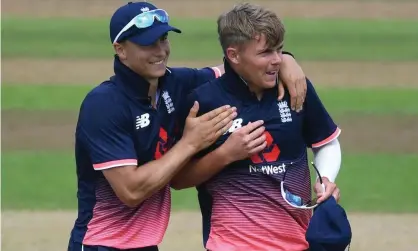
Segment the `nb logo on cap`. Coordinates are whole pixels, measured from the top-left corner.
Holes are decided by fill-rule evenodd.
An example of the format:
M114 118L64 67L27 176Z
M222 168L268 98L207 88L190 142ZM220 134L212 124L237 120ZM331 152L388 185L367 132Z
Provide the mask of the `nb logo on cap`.
M145 7L141 8L142 13L143 12L145 12L149 11L149 8L148 7Z

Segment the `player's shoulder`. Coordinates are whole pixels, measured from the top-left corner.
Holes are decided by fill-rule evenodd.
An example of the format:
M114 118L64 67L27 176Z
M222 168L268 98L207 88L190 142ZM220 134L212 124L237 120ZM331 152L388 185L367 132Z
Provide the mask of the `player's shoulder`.
M187 82L189 80L195 79L195 78L200 76L200 77L204 76L205 78L210 79L211 78L206 76L211 76L215 77L215 75L214 70L210 67L197 68L183 67L167 67L167 71L166 76L179 80L180 79Z
M109 111L109 109L114 110L122 108L125 99L122 92L119 89L114 81L110 78L109 80L106 80L95 86L87 92L81 104L81 110L94 110Z
M199 102L199 112L206 112L218 107L224 104L225 102L222 97L224 96L222 92L221 83L218 79L213 79L206 82L198 87L189 94L189 100L192 99Z
M117 100L121 98L121 97L125 97L120 85L117 80L116 76L113 76L108 79L103 81L97 85L92 88L86 95L85 98L88 99L104 99L103 102L107 99L113 100Z
M189 67L168 67L167 65L166 69L168 73L174 75L174 76L178 76L194 74L200 71L209 71L213 72L213 69L210 67L197 68Z
M171 78L181 79L182 78L190 78L194 73L196 69L192 68L184 67L167 67L166 70L166 76L170 77Z
M193 68L183 67L168 67L167 65L166 70L169 74L176 75L180 75L189 73L192 69Z
M172 87L177 88L181 86L188 86L191 81L193 81L195 74L194 70L192 68L182 67L167 67L166 69L166 73L164 77L167 85Z
M221 79L222 77L218 78L217 78L209 80L196 88L194 91L197 95L202 96L211 97L219 95L223 90L222 89Z

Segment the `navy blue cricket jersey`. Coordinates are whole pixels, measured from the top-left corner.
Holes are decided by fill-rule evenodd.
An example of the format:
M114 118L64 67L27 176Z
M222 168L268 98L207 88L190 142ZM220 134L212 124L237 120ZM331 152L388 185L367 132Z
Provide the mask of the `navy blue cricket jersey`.
M339 136L340 130L333 121L321 102L311 82L307 79L307 94L303 112L297 113L289 109L290 99L288 92L282 101L277 100L277 87L265 91L260 102L242 80L225 61L225 74L221 77L199 87L188 96L182 117L183 118L196 99L200 103L199 115L224 105L236 106L238 115L229 131L218 139L215 144L199 154L201 156L217 148L237 129L251 122L259 120L264 120L268 145L264 151L247 159L235 162L225 168L219 173L203 184L197 187L199 201L203 218L203 237L206 249L212 250L305 250L309 246L304 237L312 211L293 208L286 203L281 195L280 183L286 169L286 185L289 190L307 200L311 198L311 189L310 174L307 157L307 148L321 146L331 141Z
M216 72L210 68L197 69L183 68L167 68L166 74L159 81L159 96L156 110L152 106L148 96L149 84L144 79L124 65L115 57L114 69L115 75L90 91L82 102L75 135L76 139L75 154L77 168L78 188L77 194L78 202L78 216L71 234L70 243L82 243L86 245L97 245L125 249L158 245L162 239L168 223L170 211L170 189L168 185L135 208L131 208L125 205L120 201L100 170L130 165L138 166L161 157L173 145L173 136L177 126L175 122L180 103L184 101L184 96L197 86L216 77Z

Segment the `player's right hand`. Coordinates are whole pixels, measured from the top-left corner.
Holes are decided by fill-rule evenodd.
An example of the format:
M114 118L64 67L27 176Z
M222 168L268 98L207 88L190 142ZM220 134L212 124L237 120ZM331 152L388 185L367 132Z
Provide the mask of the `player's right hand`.
M325 188L325 192L318 179L316 183L315 182L314 191L318 197L317 203L320 203L326 200L331 196L335 198L337 202L339 202L340 196L340 191L336 184L332 182L326 177L322 177L323 184Z
M197 152L201 150L206 148L212 144L231 127L233 119L237 116L236 109L235 107L231 107L228 105L220 107L204 114L198 117L197 118L197 114L199 109L199 105L196 100L194 104L190 111L186 121L182 139L190 146Z
M231 134L222 146L224 152L228 153L229 158L232 158L227 162L232 162L248 158L253 155L265 149L267 145L266 137L264 133L265 132L264 121L261 120L251 123L238 129Z

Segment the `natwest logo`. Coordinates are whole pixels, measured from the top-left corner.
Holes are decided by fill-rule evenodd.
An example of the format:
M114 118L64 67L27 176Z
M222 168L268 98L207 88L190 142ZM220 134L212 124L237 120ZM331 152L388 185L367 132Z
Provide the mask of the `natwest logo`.
M255 164L264 163L268 163L277 161L280 154L280 150L278 146L278 145L273 143L273 138L270 133L267 130L265 133L266 137L267 145L265 149L261 152L252 156L251 157L252 162Z
M286 165L284 164L282 164L278 166L272 165L263 165L261 166L249 165L249 172L252 173L262 173L267 175L280 174L285 172L286 170Z

